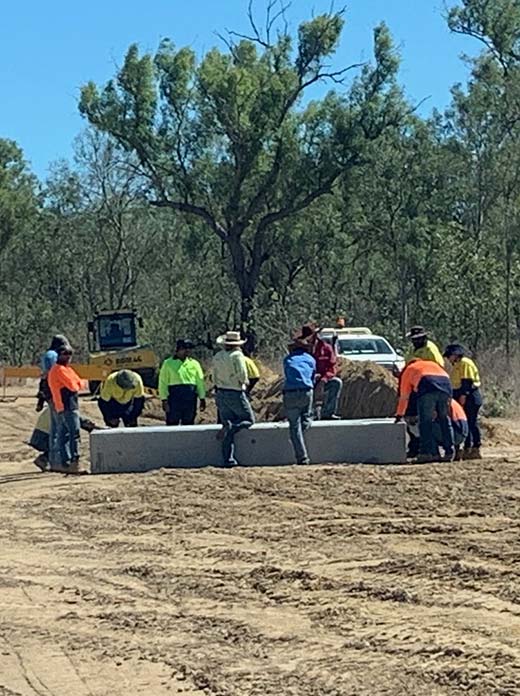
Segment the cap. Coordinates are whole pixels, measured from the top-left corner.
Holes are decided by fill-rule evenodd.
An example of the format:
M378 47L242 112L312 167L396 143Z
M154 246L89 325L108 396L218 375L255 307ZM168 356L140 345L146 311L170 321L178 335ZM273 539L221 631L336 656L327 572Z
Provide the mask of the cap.
M192 340L186 339L179 339L176 343L176 350L180 350L184 349L186 350L190 350L194 348L194 344Z
M115 379L118 386L122 389L126 391L132 389L136 387L138 383L138 375L132 371L128 370L121 370L116 374Z
M443 352L443 357L448 358L452 356L457 356L464 357L466 351L462 345L458 344L449 344L445 349L444 354Z

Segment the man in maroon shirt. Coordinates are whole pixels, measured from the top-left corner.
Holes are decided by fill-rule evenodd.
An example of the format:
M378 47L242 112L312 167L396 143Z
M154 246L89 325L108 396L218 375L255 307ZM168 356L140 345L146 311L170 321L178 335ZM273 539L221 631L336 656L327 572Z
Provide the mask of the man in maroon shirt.
M337 413L339 399L343 385L342 381L337 375L337 357L334 347L319 338L319 329L309 325L302 327L301 338L306 339L310 339L312 347L312 354L316 361L316 384L317 386L320 382L324 384L324 401L321 413L321 420L336 420L341 418Z

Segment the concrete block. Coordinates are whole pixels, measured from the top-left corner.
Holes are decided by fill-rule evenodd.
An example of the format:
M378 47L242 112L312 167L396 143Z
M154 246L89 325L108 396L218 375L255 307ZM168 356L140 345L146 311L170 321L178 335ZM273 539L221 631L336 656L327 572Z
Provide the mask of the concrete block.
M161 468L197 468L221 465L221 444L216 438L220 425L200 425L180 427L168 427L164 426L94 431L90 436L91 466L92 473L121 473L144 472ZM328 463L404 463L406 459L406 429L404 424L395 424L392 419L335 421L315 422L305 436L311 461L315 464ZM287 423L259 423L249 430L240 432L236 438L237 458L242 466L271 466L290 465L295 463L294 455L290 441Z

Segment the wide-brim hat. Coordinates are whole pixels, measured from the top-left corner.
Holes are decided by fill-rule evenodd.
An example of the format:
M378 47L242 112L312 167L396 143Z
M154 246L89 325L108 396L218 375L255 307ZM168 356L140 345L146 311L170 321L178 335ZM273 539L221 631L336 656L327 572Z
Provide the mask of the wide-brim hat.
M301 329L295 337L296 339L307 340L311 339L318 334L319 334L322 328L314 323L309 323L304 325L303 325Z
M421 326L415 326L410 329L406 337L412 339L417 338L426 338L428 334L425 328Z
M246 340L242 339L239 331L227 331L226 333L218 337L216 340L217 345L231 346L235 346L239 347L244 345L246 342Z

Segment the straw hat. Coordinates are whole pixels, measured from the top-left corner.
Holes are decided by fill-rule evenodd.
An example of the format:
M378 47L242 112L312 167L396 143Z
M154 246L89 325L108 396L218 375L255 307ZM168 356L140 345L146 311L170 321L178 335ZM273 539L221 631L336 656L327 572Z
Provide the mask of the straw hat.
M218 337L216 340L217 345L222 346L235 346L239 347L245 344L247 342L242 339L239 331L227 331L226 333Z

